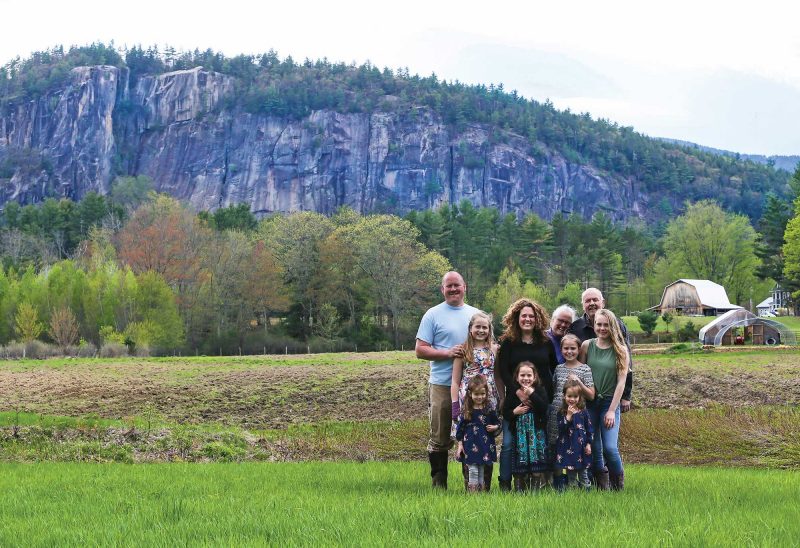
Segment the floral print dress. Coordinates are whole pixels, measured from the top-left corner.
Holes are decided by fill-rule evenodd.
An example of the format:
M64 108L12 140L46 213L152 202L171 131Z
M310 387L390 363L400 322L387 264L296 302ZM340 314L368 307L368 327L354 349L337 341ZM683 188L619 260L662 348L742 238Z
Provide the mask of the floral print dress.
M556 453L554 466L558 469L577 470L588 468L593 458L585 454L585 448L592 443L594 432L588 411L584 409L573 414L571 420L567 420L565 416L559 411L557 415L558 433L556 445Z
M494 377L495 355L489 347L475 348L473 354L473 359L469 362L465 362L458 394L459 408L463 410L467 385L473 376L480 374L486 377L488 383L487 406L487 410L497 410L497 407L499 399ZM453 422L451 430L451 438L455 439L457 423Z
M468 465L487 465L496 461L496 448L494 435L488 432L486 427L490 425L501 425L498 416L494 409L485 410L477 409L472 411L470 421L462 415L457 425L456 440L463 442L464 454L459 460Z

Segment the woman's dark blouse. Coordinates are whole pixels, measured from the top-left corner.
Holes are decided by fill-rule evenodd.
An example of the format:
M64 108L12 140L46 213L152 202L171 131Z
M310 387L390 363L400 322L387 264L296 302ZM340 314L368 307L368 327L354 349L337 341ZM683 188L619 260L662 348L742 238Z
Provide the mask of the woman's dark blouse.
M547 403L553 402L553 378L552 374L558 364L552 342L545 336L541 342L529 344L517 341L513 342L507 339L501 343L495 367L505 387L505 401L509 401L509 395L514 393L516 384L513 378L514 371L519 363L523 361L530 361L535 365L539 381L539 385L544 387L547 394ZM504 417L506 411L504 406Z

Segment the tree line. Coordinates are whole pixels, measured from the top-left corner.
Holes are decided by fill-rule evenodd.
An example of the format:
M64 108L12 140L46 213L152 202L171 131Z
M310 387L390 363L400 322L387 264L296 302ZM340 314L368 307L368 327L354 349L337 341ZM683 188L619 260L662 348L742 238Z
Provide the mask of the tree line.
M65 199L24 206L8 203L0 216L3 269L0 273L0 344L41 339L63 347L83 342L100 347L110 344L123 345L136 352L226 354L350 348L371 349L411 345L421 313L441 298L437 290L442 273L453 268L463 273L469 285L468 301L501 317L509 303L524 294L551 309L566 302L580 309L580 291L589 286L601 288L611 308L626 314L657 304L664 286L682 277L710 279L725 286L732 301L745 306L765 297L776 281L794 289L800 276L798 216L788 217L787 203L771 195L756 231L744 215L728 212L709 200L686 205L685 212L663 226L617 226L601 213L588 222L576 216L556 216L548 223L532 213L521 218L465 202L407 215L362 215L346 208L329 217L307 211L256 220L246 203L199 214L172 198L154 193L150 179L128 177L114 181L110 196L90 195L77 204Z

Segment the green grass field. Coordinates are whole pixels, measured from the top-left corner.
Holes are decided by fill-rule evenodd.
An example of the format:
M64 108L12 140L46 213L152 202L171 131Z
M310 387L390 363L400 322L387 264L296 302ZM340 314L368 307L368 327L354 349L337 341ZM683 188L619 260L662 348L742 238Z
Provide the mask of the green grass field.
M722 545L795 546L800 535L796 498L800 485L800 476L797 472L738 469L628 466L625 493L545 493L522 495L496 493L467 495L457 481L455 465L451 467L451 490L445 493L430 490L424 463L339 463L161 465L9 464L0 465L0 546L122 545L127 546L221 545L238 546L279 545L446 545L496 543L519 545L634 546L681 546Z
M627 469L625 493L541 493L530 497L499 494L466 496L454 465L449 493L431 492L425 458L427 365L408 352L283 356L62 360L0 362L0 546L123 545L434 545L479 542L549 545L565 543L596 546L797 545L800 530L795 501L800 485L800 353L797 349L750 349L745 351L636 355L635 410L623 416L620 442Z

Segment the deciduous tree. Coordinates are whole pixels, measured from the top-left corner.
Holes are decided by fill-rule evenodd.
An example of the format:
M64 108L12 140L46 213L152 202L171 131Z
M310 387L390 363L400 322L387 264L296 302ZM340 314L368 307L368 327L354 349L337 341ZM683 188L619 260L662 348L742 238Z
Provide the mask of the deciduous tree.
M745 216L725 212L715 203L708 200L688 205L685 213L669 223L664 240L666 261L673 269L683 273L679 277L702 279L708 279L725 287L730 297L737 303L744 303L751 295L751 291L755 284L755 270L760 263L754 252L756 233Z
M74 314L68 307L63 306L56 309L51 313L50 322L50 327L48 332L50 336L62 350L68 346L73 344L78 340L79 332L79 326Z

